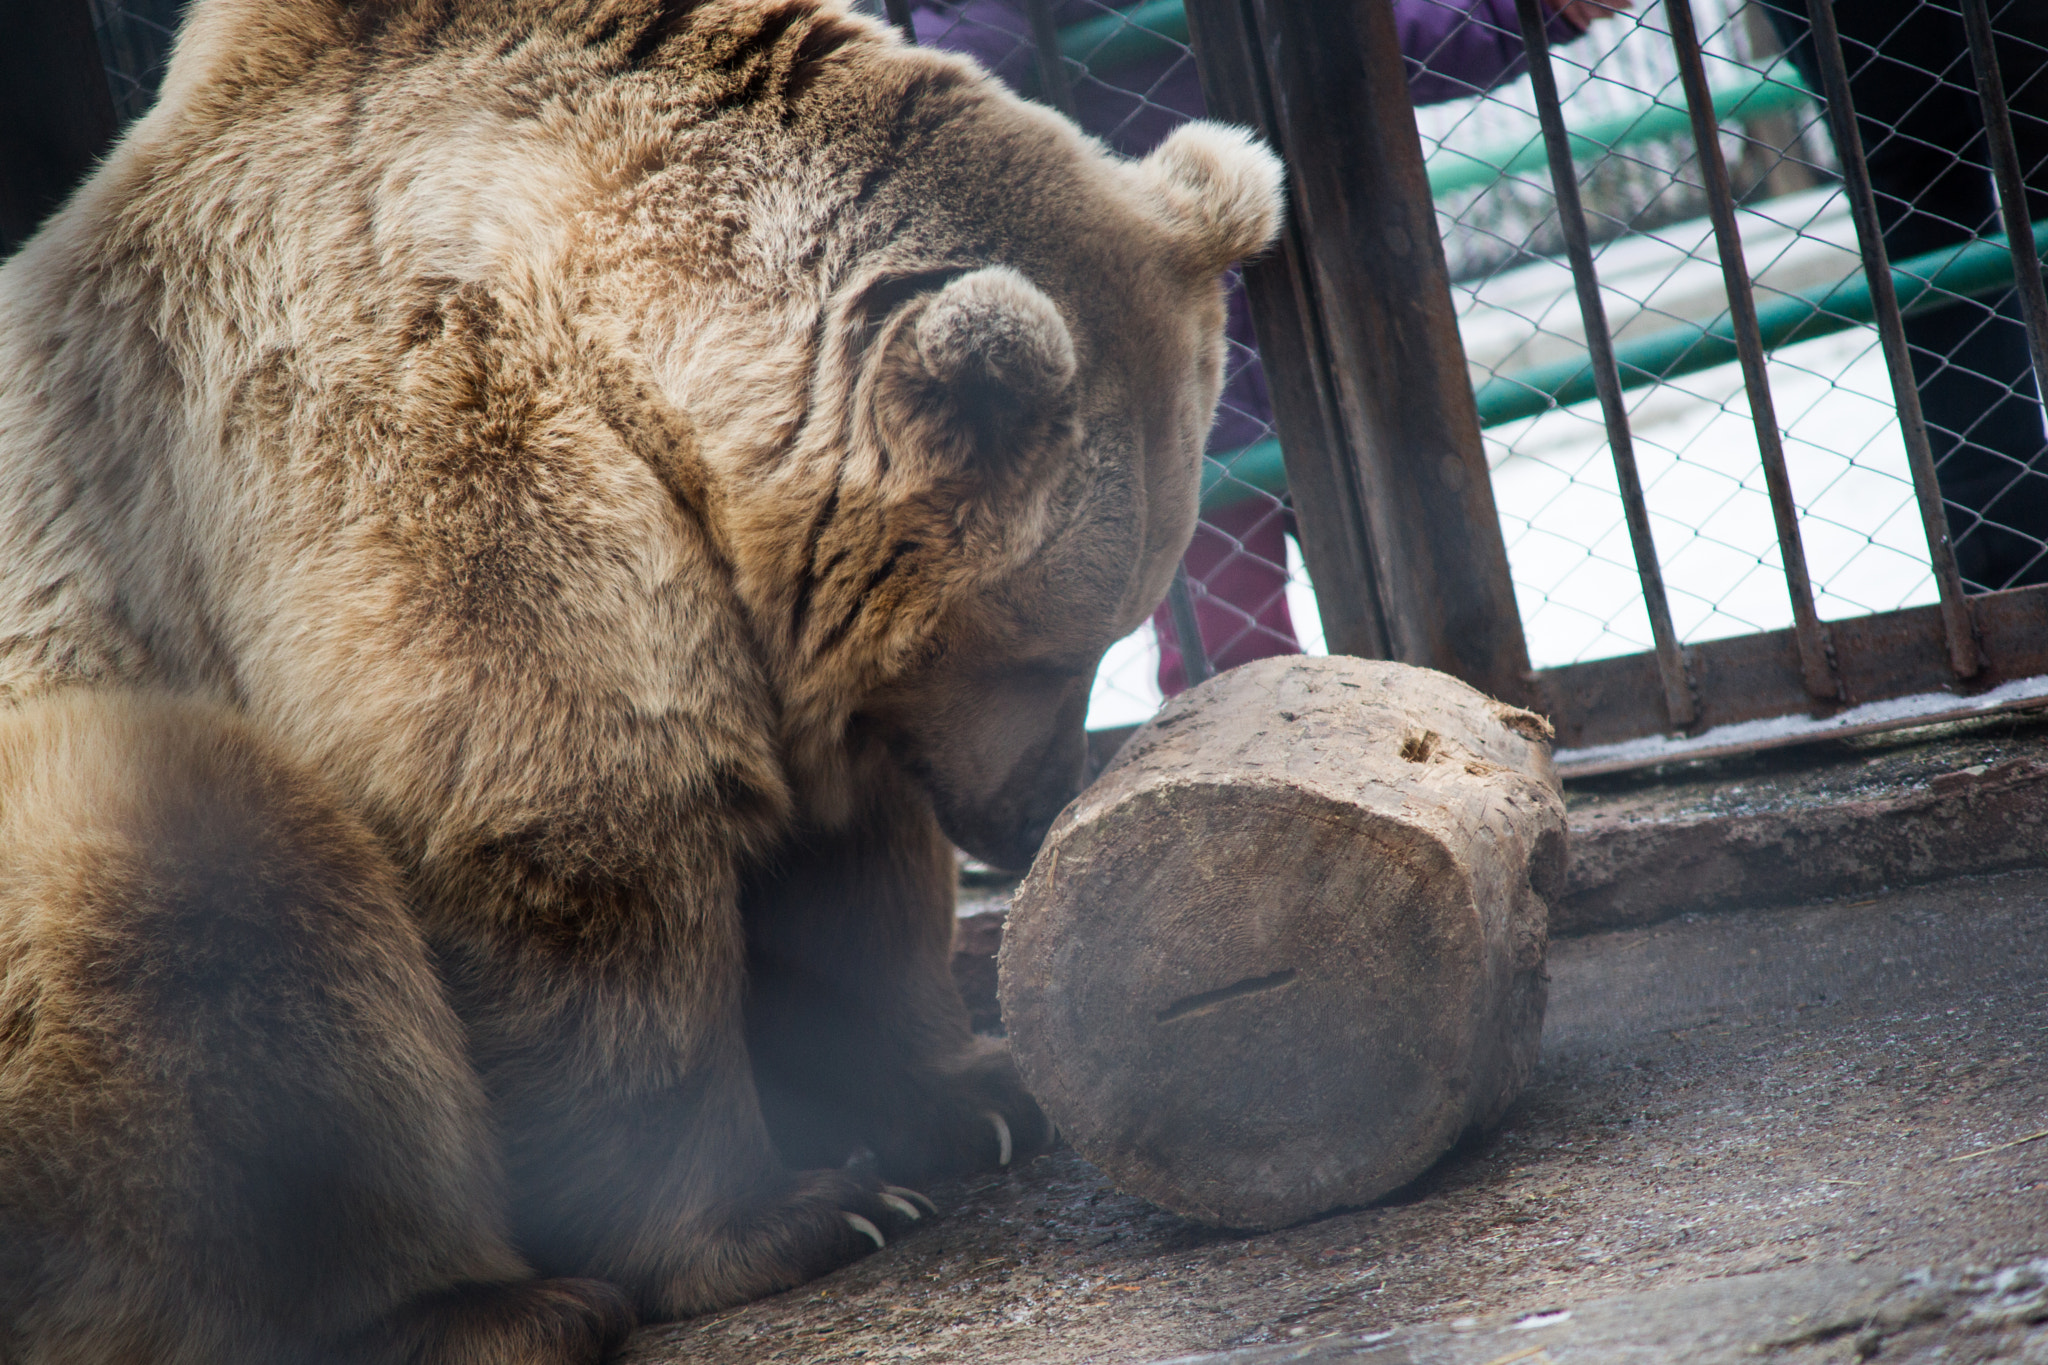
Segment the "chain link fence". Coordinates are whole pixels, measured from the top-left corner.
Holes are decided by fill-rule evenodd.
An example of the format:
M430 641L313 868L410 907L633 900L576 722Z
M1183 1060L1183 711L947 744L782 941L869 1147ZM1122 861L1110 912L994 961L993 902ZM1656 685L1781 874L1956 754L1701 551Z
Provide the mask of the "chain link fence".
M1726 327L1727 300L1662 7L1652 6L1555 53L1602 291L1625 377L1641 381L1629 396L1630 423L1677 634L1686 642L1785 627L1793 620L1742 377L1732 356L1706 367L1700 333ZM1556 366L1585 352L1527 81L1455 104L1419 110L1441 215L1532 663L1541 667L1649 649L1652 642L1598 404L1543 401ZM1868 314L1837 297L1800 339L1771 350L1769 376L1821 617L1836 619L1935 601L1935 587L1883 356ZM1834 149L1817 102L1803 7L1702 0L1695 10L1759 314L1800 320L1862 266ZM1996 286L1980 294L1936 293L1906 322L1966 587L1979 591L2039 582L2048 506L2035 491L2044 436L2014 291ZM1873 174L1892 166L1887 242L1895 268L1925 278L1942 264L1942 253L1997 230L1982 127L1960 13L1930 0L1866 0L1837 8ZM2043 171L2041 46L2016 33L2000 44L2016 124L2036 187ZM2016 3L1999 17L2040 28Z
M1496 494L1533 665L1541 668L1652 647L1603 417L1596 403L1553 404L1523 382L1584 355L1586 344L1528 81L1418 113L1433 167L1442 166L1439 208L1476 391L1498 400L1481 411ZM1559 92L1574 136L1573 157L1617 355L1710 325L1727 311L1720 264L1670 38L1655 6L1597 24L1582 41L1553 49ZM1631 393L1628 416L1680 640L1777 628L1792 619L1741 373L1732 360ZM1929 599L1931 589L1902 451L1884 427L1890 404L1874 336L1848 335L1774 353L1771 374L1824 603L1839 616ZM1821 117L1757 6L1701 0L1694 8L1739 216L1749 270L1761 300L1850 276L1859 263Z
M1231 281L1225 389L1205 462L1202 518L1184 562L1185 582L1206 665L1218 670L1270 655L1323 649L1314 597L1295 545L1267 391L1242 291ZM968 54L1021 92L1068 109L1085 129L1123 153L1142 156L1177 126L1204 113L1202 95L1184 18L1173 0L1118 7L1093 0L1052 0L1042 12L1057 33L1062 61L1049 73L1033 34L1033 7L1024 0L923 0L907 10L919 43ZM1145 628L1111 649L1099 674L1089 720L1092 729L1141 722L1187 681L1172 609L1164 605ZM1065 88L1048 90L1048 76Z
M90 8L116 116L124 123L142 114L154 99L186 0L90 0Z
M1653 641L1602 415L1582 374L1586 345L1512 4L1487 0L1394 0L1531 660L1539 668L1649 650ZM1627 388L1627 409L1677 636L1685 643L1782 628L1794 619L1750 404L1731 346L1722 266L1665 13L1655 2L1638 10L1553 4L1549 34L1600 283ZM1937 591L1879 338L1853 287L1862 264L1798 1L1700 0L1694 10L1748 273L1771 347L1767 372L1820 615L1834 620L1934 601ZM2042 424L2015 294L1990 261L1950 259L1997 230L1982 121L1960 11L1941 0L1865 0L1841 7L1846 53L1894 266L1910 279L1940 281L1908 301L1908 333L1964 584L1978 593L2048 579ZM1232 384L1209 451L1210 500L1187 567L1206 648L1220 666L1320 642L1288 526L1283 482L1253 345L1234 311ZM1140 153L1201 106L1176 4L1049 3L1075 113L1119 150ZM1047 93L1027 0L928 0L913 11L919 40L970 52L1027 94ZM1993 14L2023 165L2036 195L2044 176L2042 21L2048 7L2010 0ZM1163 611L1150 630L1120 647L1103 671L1094 724L1138 717L1179 680L1171 618Z

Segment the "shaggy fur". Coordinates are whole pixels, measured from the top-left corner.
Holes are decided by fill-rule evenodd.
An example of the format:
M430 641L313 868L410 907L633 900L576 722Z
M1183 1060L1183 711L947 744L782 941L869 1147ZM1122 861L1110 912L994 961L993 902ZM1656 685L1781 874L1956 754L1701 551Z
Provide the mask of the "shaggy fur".
M1028 1152L1045 1128L1000 1047L972 1037L947 974L952 840L1000 862L1024 860L1079 778L1081 712L1100 652L1150 610L1192 528L1200 448L1220 381L1220 271L1276 230L1278 168L1236 133L1196 124L1143 162L1121 161L956 59L917 51L824 0L198 0L156 109L0 276L0 1360L12 1364L593 1361L639 1316L690 1314L789 1286L857 1255L912 1207L879 1183L995 1162L1000 1125Z

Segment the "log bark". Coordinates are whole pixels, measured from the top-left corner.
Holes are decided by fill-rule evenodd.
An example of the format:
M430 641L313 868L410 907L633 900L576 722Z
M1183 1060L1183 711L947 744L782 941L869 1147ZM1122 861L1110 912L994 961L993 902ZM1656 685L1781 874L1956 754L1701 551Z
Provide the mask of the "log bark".
M1075 1147L1123 1188L1203 1223L1265 1229L1374 1199L1414 1179L1467 1130L1497 1122L1533 1070L1542 1022L1548 905L1564 885L1565 818L1542 718L1494 701L1449 676L1392 662L1291 657L1241 666L1171 701L1056 823L1012 905L998 969L1003 1016L1027 1084Z

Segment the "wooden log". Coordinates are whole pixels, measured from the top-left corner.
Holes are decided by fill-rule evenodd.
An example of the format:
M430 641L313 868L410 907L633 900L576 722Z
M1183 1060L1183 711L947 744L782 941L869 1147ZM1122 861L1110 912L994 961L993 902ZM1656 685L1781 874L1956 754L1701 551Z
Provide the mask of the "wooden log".
M1467 1130L1497 1122L1533 1070L1543 1017L1548 905L1565 880L1565 819L1544 722L1442 674L1395 663L1293 656L1241 666L1171 701L1058 820L1013 901L998 968L1003 1017L1027 1085L1076 1148L1121 1187L1203 1223L1265 1229L1371 1200L1413 1180Z

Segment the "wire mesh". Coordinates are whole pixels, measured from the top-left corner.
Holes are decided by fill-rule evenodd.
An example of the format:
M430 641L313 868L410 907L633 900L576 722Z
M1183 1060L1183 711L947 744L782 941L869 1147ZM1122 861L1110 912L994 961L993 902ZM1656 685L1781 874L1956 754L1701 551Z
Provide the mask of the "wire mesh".
M93 22L116 115L124 122L142 114L154 99L184 5L184 0L89 0Z
M1618 342L1638 457L1680 639L1695 641L1786 626L1792 616L1741 377L1725 345L1700 344L1701 331L1725 333L1727 306L1661 4L1602 22L1555 57L1596 250L1595 263ZM1836 619L1935 600L1935 589L1877 334L1852 296L1861 261L1820 108L1801 1L1700 0L1695 9L1739 209L1744 256L1773 350L1768 369L1822 617ZM1585 351L1544 169L1530 154L1537 123L1526 81L1419 110L1450 261L1532 662L1542 667L1650 648L1650 638L1599 412L1587 384L1560 404L1544 396ZM1976 591L2044 581L2048 504L2039 497L2044 428L2009 287L1969 295L1935 294L1907 324L1965 585ZM1912 277L1929 273L1929 256L1994 230L1982 131L1959 12L1933 0L1867 0L1837 9L1865 146L1889 207L1885 237L1895 268ZM2015 2L1997 15L2014 123L2030 185L2041 186L2047 94L2039 11Z
M1512 9L1507 0L1392 0L1410 76L1532 663L1544 667L1648 649L1652 644L1604 430L1591 391L1554 382L1583 368L1585 349ZM1745 391L1726 336L1727 300L1662 4L1634 12L1551 1L1553 50L1605 298L1623 363L1630 418L1679 638L1688 642L1785 627L1792 613ZM1831 620L1932 601L1936 591L1876 332L1836 287L1857 276L1860 259L1795 0L1703 0L1695 9L1748 267L1773 350L1767 367L1821 615ZM1921 313L1910 322L1925 391L1977 389L1930 412L1952 528L1968 585L1977 592L2047 578L2048 501L2033 515L2043 432L2010 290L1991 289ZM1308 597L1292 546L1262 380L1241 304L1233 309L1231 383L1210 449L1211 498L1187 564L1209 652L1220 666L1295 648ZM1849 25L1853 82L1918 99L1866 99L1884 125L1864 136L1879 171L1912 148L1963 169L1929 179L1927 193L1972 198L1967 214L1941 213L1946 234L1887 230L1895 263L1927 269L1926 252L1975 239L1993 228L1981 133L1923 111L1975 96L1958 14L1935 0L1875 0ZM1201 104L1176 5L1067 0L1054 6L1076 110L1087 127L1121 150L1140 154ZM919 40L968 52L1028 94L1040 80L1024 0L926 0L916 11ZM1162 615L1149 634L1113 650L1098 689L1095 724L1142 717L1157 701L1146 680L1178 686L1171 625ZM2015 124L2031 183L2039 179L2040 46L2019 0L1997 15ZM1918 222L1917 195L1894 188L1900 222Z

